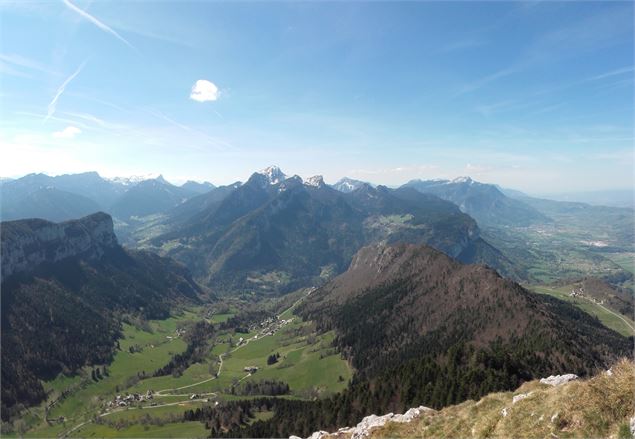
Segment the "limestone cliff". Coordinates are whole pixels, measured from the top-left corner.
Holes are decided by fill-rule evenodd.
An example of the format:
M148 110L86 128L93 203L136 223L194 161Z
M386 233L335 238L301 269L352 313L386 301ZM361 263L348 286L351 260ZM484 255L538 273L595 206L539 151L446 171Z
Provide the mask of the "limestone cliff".
M99 212L80 219L59 223L54 223L39 219L34 219L4 222L0 224L1 245L0 249L1 263L1 275L3 280L15 274L33 270L43 263L47 262L51 263L60 261L69 257L80 256L87 259L96 259L102 256L105 250L117 246L118 242L113 230L113 221L109 215Z

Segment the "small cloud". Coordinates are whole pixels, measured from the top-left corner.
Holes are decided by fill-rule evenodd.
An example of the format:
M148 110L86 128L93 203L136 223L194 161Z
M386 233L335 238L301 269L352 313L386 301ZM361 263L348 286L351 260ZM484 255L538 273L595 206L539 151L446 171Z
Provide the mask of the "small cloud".
M80 128L73 126L69 126L64 129L60 131L55 132L51 135L55 138L64 139L71 139L82 132Z
M191 91L190 98L194 100L199 102L216 101L219 97L220 93L218 87L213 83L207 80L200 79L196 81Z

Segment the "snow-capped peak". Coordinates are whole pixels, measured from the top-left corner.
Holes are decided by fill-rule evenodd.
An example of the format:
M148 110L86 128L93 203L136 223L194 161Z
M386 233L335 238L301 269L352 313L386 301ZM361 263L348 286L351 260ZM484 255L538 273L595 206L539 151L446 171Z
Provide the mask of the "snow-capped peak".
M341 192L348 193L353 191L364 185L364 182L346 177L344 177L332 186L332 187Z
M317 175L307 179L304 183L305 185L320 188L318 187L323 187L325 184L322 176L321 175Z
M470 177L466 176L460 176L462 177L458 177L452 180L451 183L465 183L472 184L473 182L473 181Z
M277 184L285 180L287 177L281 170L278 166L272 165L258 172L258 174L264 175L267 179L270 184Z
M143 181L156 179L162 181L160 180L164 180L161 174L155 173L149 173L151 174L139 175L135 175L127 177L116 177L108 178L109 181L127 186L135 185Z

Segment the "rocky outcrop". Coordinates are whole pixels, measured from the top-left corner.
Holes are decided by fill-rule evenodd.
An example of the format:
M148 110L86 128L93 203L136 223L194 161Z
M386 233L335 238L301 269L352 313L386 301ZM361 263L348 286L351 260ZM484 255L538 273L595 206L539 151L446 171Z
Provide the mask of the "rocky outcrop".
M612 374L603 372L590 379L579 379L574 373L526 382L514 392L498 392L488 395L477 401L471 400L438 410L421 407L411 409L403 415L388 414L383 416L372 415L364 418L356 427L342 428L335 432L318 431L309 436L310 439L352 439L434 437L486 437L499 438L522 437L628 437L629 432L635 438L635 416L632 411L635 406L635 364L632 360L622 359L611 368ZM294 439L301 439L296 436L290 436Z
M566 383L570 381L578 379L578 376L574 374L567 374L563 375L550 376L547 378L542 378L539 383L555 386L561 385Z
M32 219L4 222L0 226L1 277L3 281L14 274L33 270L43 263L54 263L70 257L81 256L87 259L96 259L102 256L105 251L118 245L117 239L113 230L113 222L111 216L100 212L75 220L59 223L54 223L38 219Z
M331 433L324 431L316 431L307 439L347 438L356 439L361 439L369 437L372 431L376 428L381 427L389 422L400 423L408 423L418 418L423 414L427 412L434 412L435 410L422 406L409 409L405 414L396 414L390 413L385 415L379 416L373 414L365 417L354 427L340 428L337 432ZM290 439L301 439L296 436L291 436Z

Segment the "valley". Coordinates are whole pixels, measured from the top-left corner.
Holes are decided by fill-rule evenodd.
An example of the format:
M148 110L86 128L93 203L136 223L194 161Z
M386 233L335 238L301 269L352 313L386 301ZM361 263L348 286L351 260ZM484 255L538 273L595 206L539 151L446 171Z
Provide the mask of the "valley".
M184 352L186 347L179 330L195 321L206 320L207 311L202 307L189 308L166 320L149 320L141 328L124 323L123 336L118 342L119 348L112 363L106 366L101 378L96 380L90 378L90 369L86 368L76 375L69 377L61 375L54 380L44 383L49 395L46 402L40 406L31 408L22 428L27 437L49 437L61 435L69 437L132 437L141 436L168 437L176 432L202 438L210 433L199 421L183 421L184 411L224 401L233 401L257 396L241 395L241 390L247 383L264 381L285 383L290 391L280 397L302 399L326 396L343 390L352 376L351 368L331 347L333 333L318 334L309 322L304 322L292 312L301 299L277 315L257 323L245 334L231 329L221 330L214 335L211 348L203 361L189 367L179 376L149 377L139 379L168 362L172 356ZM151 395L150 399L114 404L116 395ZM232 314L220 314L208 319L218 324L226 322ZM269 355L277 355L275 364L267 364ZM252 373L244 370L248 367L256 368Z

